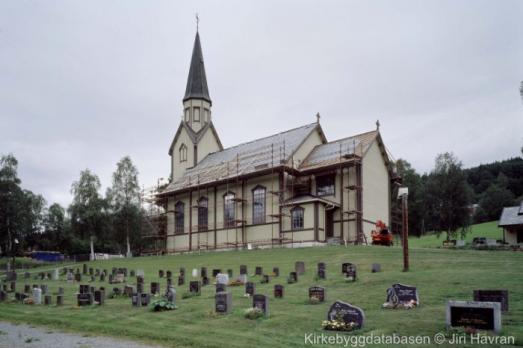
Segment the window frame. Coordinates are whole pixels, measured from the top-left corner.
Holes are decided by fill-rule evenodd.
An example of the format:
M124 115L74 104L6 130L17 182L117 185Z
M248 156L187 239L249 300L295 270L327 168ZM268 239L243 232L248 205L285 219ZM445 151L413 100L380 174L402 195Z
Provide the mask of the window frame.
M190 107L186 107L188 108L185 108L184 113L184 119L186 123L190 123L191 117L190 111Z
M193 122L197 122L199 123L201 119L201 108L199 107L194 107L193 110ZM199 115L198 116L198 117L195 116Z
M183 201L179 201L175 203L175 210L174 208L175 214L175 229L174 233L177 234L184 234L185 232L185 204Z
M265 187L261 185L257 185L251 190L252 196L252 224L262 224L266 223L266 187ZM257 199L263 200L262 201L262 207L260 211L256 210ZM261 191L263 195L263 198L259 197L257 197L257 195L256 191ZM261 214L262 215L257 215L257 214Z
M236 204L234 200L234 199L236 195L232 192L228 191L230 192L226 192L223 196L223 224L224 228L228 228L235 227L236 213ZM229 217L228 211L228 207L232 207L232 219L230 215ZM229 200L228 197L232 197Z
M197 202L198 206L197 210L198 214L197 218L198 224L198 230L199 232L204 231L208 231L208 203L209 201L207 197L201 197ZM205 202L204 206L203 207L202 203ZM204 219L206 221L201 221Z
M300 206L296 206L291 209L291 229L292 231L303 230L304 228L304 213L305 209L304 208ZM296 226L295 223L295 213L301 213L301 226ZM299 215L298 218L300 218Z
M179 157L180 157L179 161L180 163L188 161L187 160L187 147L183 142L180 146L179 151Z
M324 175L320 175L316 176L315 180L316 184L316 195L320 197L323 196L331 196L329 195L335 196L336 190L336 178L335 174L322 174ZM331 179L332 179L332 185L324 185L321 187L328 187L332 186L332 193L331 191L327 192L320 192L319 189L320 185L319 184L320 180Z

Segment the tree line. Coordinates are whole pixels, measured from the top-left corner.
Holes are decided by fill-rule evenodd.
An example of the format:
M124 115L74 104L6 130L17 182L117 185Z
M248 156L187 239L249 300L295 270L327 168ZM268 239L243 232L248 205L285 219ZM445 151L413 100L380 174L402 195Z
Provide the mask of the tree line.
M66 208L57 203L48 206L43 196L22 188L18 173L18 162L14 156L10 154L0 157L0 254L9 255L26 250L41 250L58 251L68 254L84 254L96 252L120 253L125 254L139 253L142 246L141 240L142 220L144 216L140 201L140 190L137 169L130 157L126 156L119 161L112 176L112 184L102 196L100 178L88 169L81 171L79 179L71 184L72 203Z

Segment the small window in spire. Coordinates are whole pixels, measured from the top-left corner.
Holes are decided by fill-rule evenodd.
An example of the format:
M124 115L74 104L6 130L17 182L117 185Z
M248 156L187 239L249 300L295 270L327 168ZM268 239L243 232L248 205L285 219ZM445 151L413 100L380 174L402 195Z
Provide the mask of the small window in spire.
M190 108L186 108L185 111L185 122L190 122Z
M210 113L209 109L205 109L205 117L204 121L206 122L210 122Z
M194 109L193 120L195 122L200 122L200 109L199 107L195 107Z

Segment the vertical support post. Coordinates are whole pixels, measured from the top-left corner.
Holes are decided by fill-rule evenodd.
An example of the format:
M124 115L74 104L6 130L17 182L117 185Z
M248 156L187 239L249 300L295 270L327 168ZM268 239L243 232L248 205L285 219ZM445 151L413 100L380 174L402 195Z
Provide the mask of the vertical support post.
M213 208L214 212L213 216L214 222L213 221L214 227L214 249L217 249L217 186L214 186L214 191L213 195L214 197L214 201Z
M409 264L408 241L408 197L406 194L402 196L402 203L403 217L402 221L403 227L402 231L403 231L402 235L403 253L403 259L404 267L403 271L406 272L409 270Z
M192 251L192 209L193 204L192 201L192 190L190 190L189 193L189 251Z

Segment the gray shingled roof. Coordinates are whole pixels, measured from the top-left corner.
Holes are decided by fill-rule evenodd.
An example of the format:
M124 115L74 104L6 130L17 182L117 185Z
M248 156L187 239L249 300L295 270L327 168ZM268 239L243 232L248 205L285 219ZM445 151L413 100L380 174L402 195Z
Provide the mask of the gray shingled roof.
M498 226L502 227L506 226L519 225L523 225L523 210L521 214L520 212L521 206L517 206L513 207L504 207L499 221ZM523 207L523 203L522 201L522 205Z
M317 123L313 123L304 126L235 146L216 152L209 154L194 167L186 170L183 176L174 182L170 183L162 193L166 193L213 182L228 179L281 165L290 159L291 156L313 130L319 127Z
M194 45L189 73L187 83L185 95L183 101L193 98L203 99L212 104L209 94L205 70L203 57L202 50L200 42L199 34L197 31L196 35Z

